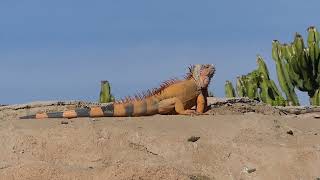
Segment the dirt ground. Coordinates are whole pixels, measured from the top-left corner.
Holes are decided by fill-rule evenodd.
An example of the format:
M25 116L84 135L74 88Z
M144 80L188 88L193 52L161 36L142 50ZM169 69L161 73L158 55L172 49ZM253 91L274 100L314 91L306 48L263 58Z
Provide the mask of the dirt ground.
M251 106L244 104L229 104L218 107L214 107L207 115L196 116L164 115L158 115L147 117L108 118L44 119L46 120L21 120L17 117L42 110L41 107L26 109L0 109L0 174L0 179L28 179L32 180L57 179L97 179L125 179L158 179L217 180L262 179L289 179L304 179L308 180L320 178L320 121L315 114L295 115L285 115L269 106ZM66 107L49 107L56 110L63 109Z

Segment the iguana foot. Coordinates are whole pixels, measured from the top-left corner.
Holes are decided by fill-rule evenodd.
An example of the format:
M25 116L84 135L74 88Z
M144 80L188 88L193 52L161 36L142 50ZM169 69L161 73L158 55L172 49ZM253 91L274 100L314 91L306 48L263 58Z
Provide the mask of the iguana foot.
M199 113L194 110L189 109L187 110L186 110L181 113L178 114L184 115L188 115L193 116L202 114L200 113Z

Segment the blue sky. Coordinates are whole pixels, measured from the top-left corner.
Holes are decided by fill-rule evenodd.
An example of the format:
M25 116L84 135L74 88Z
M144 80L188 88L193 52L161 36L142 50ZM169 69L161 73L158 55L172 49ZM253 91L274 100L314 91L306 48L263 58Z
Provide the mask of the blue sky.
M211 63L216 65L217 73L210 88L218 96L224 96L224 80L234 80L237 75L248 73L256 67L256 55L260 54L265 58L274 79L276 79L274 63L271 58L271 43L274 38L284 42L291 41L296 30L306 36L306 29L310 24L319 27L319 13L320 1L316 0L303 1L287 0L268 0L263 1L253 0L233 1L197 0L89 0L0 0L0 104L9 104L43 100L66 100L70 99L96 101L100 90L100 80L109 80L112 84L113 93L118 97L133 94L142 90L155 87L161 82L172 77L181 77L186 71L187 65L198 63ZM306 97L302 98L306 103Z

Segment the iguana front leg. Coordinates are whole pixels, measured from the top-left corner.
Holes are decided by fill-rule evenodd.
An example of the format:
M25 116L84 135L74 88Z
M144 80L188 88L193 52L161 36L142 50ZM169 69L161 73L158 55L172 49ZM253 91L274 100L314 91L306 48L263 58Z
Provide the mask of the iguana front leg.
M197 98L196 112L199 113L204 113L207 109L207 102L205 96L202 94L200 94Z

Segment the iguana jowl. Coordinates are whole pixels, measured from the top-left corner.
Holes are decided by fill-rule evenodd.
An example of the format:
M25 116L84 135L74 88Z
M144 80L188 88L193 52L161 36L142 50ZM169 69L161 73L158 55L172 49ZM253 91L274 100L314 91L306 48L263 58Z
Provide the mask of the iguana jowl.
M21 119L30 119L34 118L38 119L49 118L65 118L88 117L117 117L140 116L144 116L158 114L183 114L185 115L197 113L204 113L207 109L208 85L215 72L215 66L208 64L197 64L189 67L189 71L183 80L170 80L165 82L158 88L141 95L135 96L135 98L127 98L124 100L108 105L99 107L83 108L61 112L37 113L38 114L21 117ZM191 110L192 106L196 106L196 110Z

